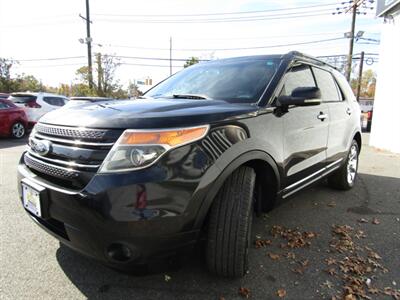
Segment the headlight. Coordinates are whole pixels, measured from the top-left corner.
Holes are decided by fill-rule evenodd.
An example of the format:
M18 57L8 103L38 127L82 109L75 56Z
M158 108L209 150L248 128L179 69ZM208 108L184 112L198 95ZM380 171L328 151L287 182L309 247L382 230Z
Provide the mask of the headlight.
M99 173L125 171L139 169L148 167L154 163L165 153L171 149L196 141L204 137L208 133L209 125L196 127L162 130L125 130L108 154L99 170Z

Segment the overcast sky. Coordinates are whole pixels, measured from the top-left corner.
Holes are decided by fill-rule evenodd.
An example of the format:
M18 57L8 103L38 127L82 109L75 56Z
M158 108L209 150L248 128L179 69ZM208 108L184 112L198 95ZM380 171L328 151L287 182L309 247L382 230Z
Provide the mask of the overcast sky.
M169 40L172 36L172 58L183 59L194 56L206 59L261 54L280 53L297 50L316 56L323 55L344 54L348 52L348 38L318 43L275 47L282 45L340 38L350 29L350 14L332 15L336 8L342 6L341 1L329 0L318 1L304 0L263 0L149 0L143 1L129 0L91 0L90 4L92 23L93 51L122 56L153 58L169 58ZM75 77L75 70L86 63L87 47L78 40L86 36L85 22L78 15L85 15L85 0L0 0L0 57L11 58L21 61L13 72L32 74L47 84L56 86L60 83L71 83ZM151 77L156 82L169 75L169 62L162 60L152 60L121 58L122 65L119 69L117 75L125 85L130 80ZM368 10L368 16L358 15L356 31L363 30L366 38L379 39L380 25L383 21L375 17L375 10ZM362 50L373 53L378 53L378 45L356 43L355 54ZM265 10L267 12L215 15L211 14ZM73 57L77 58L58 60L28 61L23 60ZM175 60L173 72L179 71L184 63ZM246 18L264 18L264 20L246 21ZM243 48L235 50L217 50L233 48ZM292 8L307 6L302 10ZM308 17L296 17L305 13ZM222 23L221 18L230 19ZM192 20L203 20L197 24ZM242 49L254 47L261 47L257 49ZM172 23L179 19L182 23Z

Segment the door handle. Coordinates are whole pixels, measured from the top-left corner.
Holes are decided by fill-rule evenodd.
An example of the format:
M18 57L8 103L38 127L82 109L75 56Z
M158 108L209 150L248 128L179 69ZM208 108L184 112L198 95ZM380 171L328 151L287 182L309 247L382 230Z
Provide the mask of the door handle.
M347 108L346 111L347 114L350 115L351 115L352 111L350 108Z
M328 115L323 113L324 112L320 112L320 114L316 117L320 120L323 121L328 118Z

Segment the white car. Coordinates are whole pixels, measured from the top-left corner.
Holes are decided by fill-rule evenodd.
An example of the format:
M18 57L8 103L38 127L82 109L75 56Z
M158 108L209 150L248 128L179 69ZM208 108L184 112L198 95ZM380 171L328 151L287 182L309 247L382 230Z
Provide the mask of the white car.
M64 96L60 95L40 92L39 93L29 92L16 92L18 93L13 93L9 96L8 100L12 101L15 105L20 107L24 107L27 115L29 125L33 125L45 114L51 111L59 108L63 106L68 102L68 98Z

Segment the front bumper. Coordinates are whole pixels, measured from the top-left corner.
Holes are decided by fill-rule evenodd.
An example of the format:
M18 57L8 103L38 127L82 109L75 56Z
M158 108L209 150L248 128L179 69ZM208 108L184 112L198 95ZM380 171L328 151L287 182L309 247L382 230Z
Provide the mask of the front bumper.
M165 175L156 167L141 171L128 174L97 174L82 191L69 190L53 184L39 177L24 165L22 160L18 167L18 188L21 202L21 180L33 182L46 188L46 196L40 201L47 201L41 205L46 209L43 219L26 211L37 224L64 244L81 253L91 257L115 268L126 270L137 264L144 264L155 258L173 255L179 251L193 245L198 240L199 230L192 229L197 209L193 205L191 198L197 186L197 181L169 181L161 180Z

